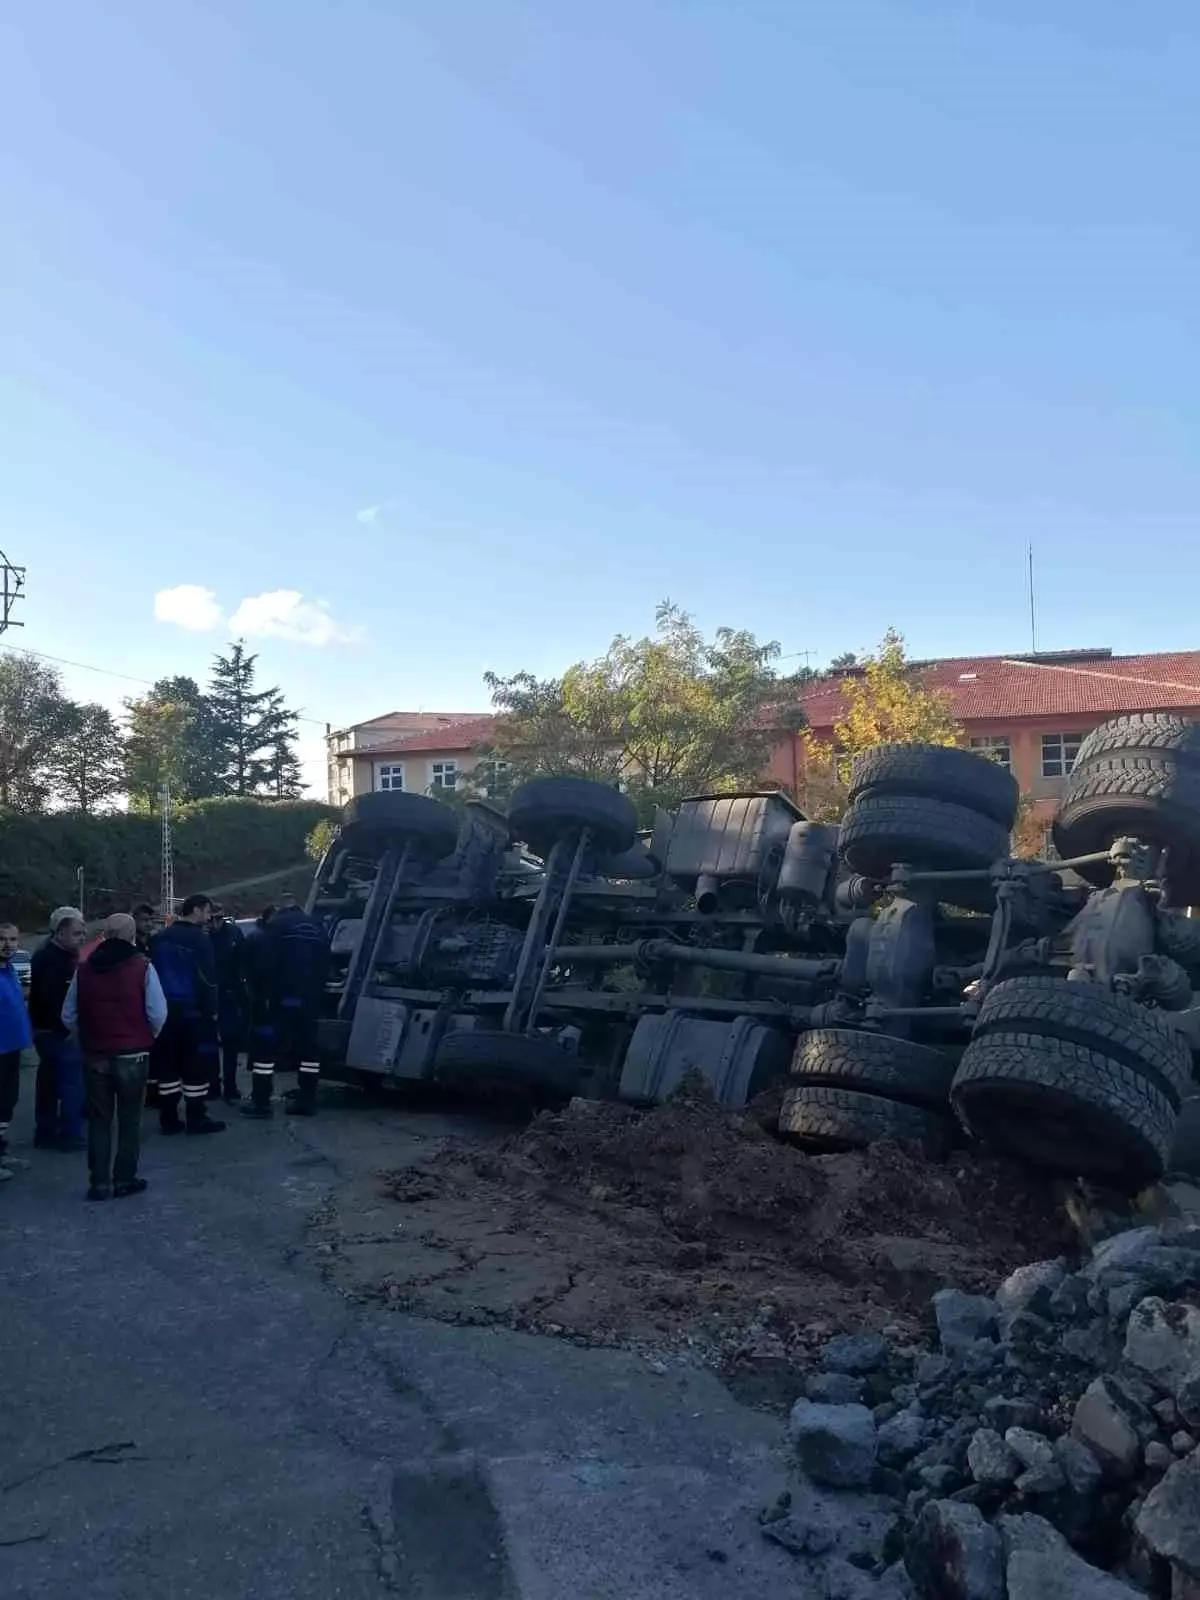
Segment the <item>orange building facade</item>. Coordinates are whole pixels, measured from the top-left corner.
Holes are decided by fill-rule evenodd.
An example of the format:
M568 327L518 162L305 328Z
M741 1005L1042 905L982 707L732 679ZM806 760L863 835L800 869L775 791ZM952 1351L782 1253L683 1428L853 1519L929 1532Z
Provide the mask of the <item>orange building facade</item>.
M1007 766L1017 779L1022 795L1034 799L1036 815L1050 822L1084 735L1109 718L1137 712L1171 712L1200 721L1200 651L1117 657L1107 648L1020 656L953 658L913 664L912 674L925 688L946 694L971 746ZM857 671L851 667L824 676L810 684L802 701L812 734L829 742L844 705L843 683ZM801 734L782 736L770 765L770 779L798 794L803 790L804 742Z

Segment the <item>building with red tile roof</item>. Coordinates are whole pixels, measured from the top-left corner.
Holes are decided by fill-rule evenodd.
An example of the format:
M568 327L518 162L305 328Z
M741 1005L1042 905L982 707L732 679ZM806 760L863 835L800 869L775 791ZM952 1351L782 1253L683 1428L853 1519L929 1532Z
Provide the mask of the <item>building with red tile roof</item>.
M1051 815L1083 736L1104 720L1127 712L1173 711L1200 720L1200 651L1116 656L1105 647L1058 652L949 658L912 663L911 674L925 688L946 694L970 744L1010 767L1023 793L1038 802L1038 811ZM846 668L822 676L802 691L801 704L813 734L825 741L833 738L834 725L845 708L844 684L862 669ZM800 787L803 768L803 741L801 735L784 735L772 761L771 776L794 790Z
M353 795L374 790L402 790L424 794L435 787L454 789L464 774L478 765L473 752L486 741L496 718L476 712L394 711L327 735L328 798L332 805L344 805Z
M946 658L912 663L911 674L926 688L946 693L971 745L1010 767L1023 790L1050 816L1084 735L1108 717L1138 711L1175 711L1200 721L1200 651L1116 656L1106 647L1070 651ZM395 711L328 735L330 803L343 804L354 794L373 789L400 789L423 793L437 787L453 787L479 763L475 753L491 736L496 717L487 713ZM804 687L799 700L811 731L828 741L845 706L845 684L862 670L852 667L827 673ZM799 795L803 790L804 737L783 727L766 778Z

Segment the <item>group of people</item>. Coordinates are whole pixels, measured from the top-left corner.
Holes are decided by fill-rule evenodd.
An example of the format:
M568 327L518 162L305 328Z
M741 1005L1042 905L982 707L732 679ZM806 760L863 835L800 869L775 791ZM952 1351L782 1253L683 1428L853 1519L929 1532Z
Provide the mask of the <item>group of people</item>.
M146 905L109 916L91 942L80 910L62 905L51 914L49 936L31 959L28 1006L12 960L19 943L15 925L0 923L0 1182L23 1165L9 1150L10 1129L19 1094L21 1052L33 1045L37 1053L34 1147L88 1153L91 1201L143 1193L148 1183L138 1175L143 1107L156 1107L162 1134L212 1135L227 1126L209 1113L210 1101L243 1102L237 1076L243 1050L250 1056L250 1093L240 1110L254 1120L272 1117L276 1068L297 1071L297 1086L286 1098L290 1114L314 1116L319 1078L318 1023L329 954L322 924L292 902L265 909L247 935L210 897L195 894L184 901L172 921L156 931L154 910Z

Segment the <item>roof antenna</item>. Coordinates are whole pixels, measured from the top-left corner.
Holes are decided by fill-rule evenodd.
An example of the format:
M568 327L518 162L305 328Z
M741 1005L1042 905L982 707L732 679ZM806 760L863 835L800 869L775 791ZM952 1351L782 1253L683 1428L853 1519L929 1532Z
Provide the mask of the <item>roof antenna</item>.
M1031 654L1037 654L1036 614L1034 574L1034 557L1032 541L1027 545L1029 610L1031 637Z

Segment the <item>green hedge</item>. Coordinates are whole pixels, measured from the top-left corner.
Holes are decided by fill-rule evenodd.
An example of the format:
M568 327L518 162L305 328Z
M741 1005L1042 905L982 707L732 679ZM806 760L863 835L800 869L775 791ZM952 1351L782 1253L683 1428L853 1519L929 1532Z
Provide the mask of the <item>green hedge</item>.
M27 928L43 927L48 911L60 903L74 903L77 892L76 870L83 866L88 916L126 908L137 899L159 901L161 833L157 817L128 813L98 816L67 812L36 816L0 811L0 914ZM320 820L337 814L313 801L270 802L247 799L217 799L180 807L172 823L177 896L303 862L306 837Z

